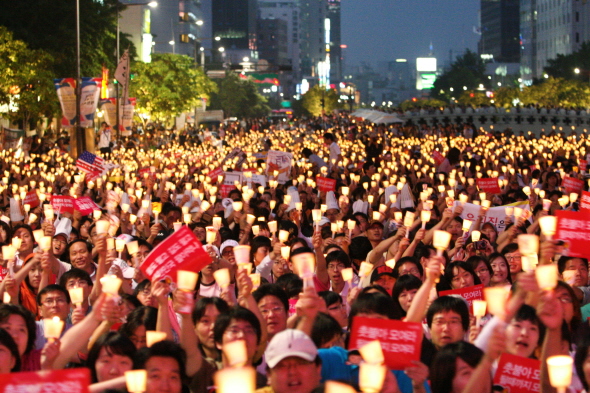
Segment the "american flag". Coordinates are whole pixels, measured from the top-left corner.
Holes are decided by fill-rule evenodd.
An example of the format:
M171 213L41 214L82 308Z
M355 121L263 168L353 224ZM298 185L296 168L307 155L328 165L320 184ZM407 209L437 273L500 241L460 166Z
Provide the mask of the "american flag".
M85 150L80 156L76 162L76 166L82 171L89 173L102 173L104 170L104 163L103 159Z

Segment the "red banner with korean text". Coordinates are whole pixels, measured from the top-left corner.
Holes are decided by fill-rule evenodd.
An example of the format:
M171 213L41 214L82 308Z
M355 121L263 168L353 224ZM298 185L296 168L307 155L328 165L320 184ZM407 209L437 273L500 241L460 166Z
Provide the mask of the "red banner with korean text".
M493 380L494 386L502 387L502 389L496 390L508 393L531 393L540 392L540 360L527 358L507 353L503 353L499 360L498 367Z
M473 300L483 300L483 291L484 285L482 284L472 286L453 290L441 291L438 296L454 295L459 296L466 300L469 306L469 310L472 315L473 311L473 307L472 306Z
M557 216L557 226L556 235L554 236L555 240L560 240L564 242L563 246L556 253L573 257L590 258L590 212L585 211L573 212L575 211L558 210L555 215Z
M87 368L74 368L70 369L33 372L19 372L3 374L0 380L0 392L16 392L52 393L56 392L65 393L88 393L90 384L90 370Z
M198 272L206 266L211 263L211 258L205 249L193 233L187 226L183 226L180 230L173 233L152 250L140 267L145 276L151 280L155 278L160 279L168 278L175 283L177 279L177 271L182 270Z
M91 214L95 210L99 210L101 209L91 198L87 197L82 197L74 200L74 209L78 211L83 215L87 215Z
M583 189L584 183L583 181L575 178L569 177L565 177L562 185L566 192L566 193L570 194L571 193L575 193L579 194L581 193Z
M476 182L477 186L480 190L489 194L500 194L501 192L498 181L498 178L483 178L479 179L476 179Z
M29 204L31 208L32 209L33 209L39 206L40 202L39 198L35 190L32 190L27 193L25 198L24 200L24 204Z
M354 317L353 319L350 339L349 344L349 349L357 349L370 342L375 340L379 340L383 351L386 365L391 369L396 370L403 370L408 367L413 366L412 361L420 361L420 356L423 332L421 324L412 322L404 322L397 320L386 320L374 318Z
M337 180L323 177L317 177L316 181L317 183L318 188L320 192L324 192L335 191L336 189L336 181Z
M438 151L433 151L432 156L432 157L434 160L437 167L441 165L444 160L444 158L440 152Z
M55 212L60 214L67 213L73 214L74 210L74 201L73 203L74 198L70 196L56 195L51 196L51 204Z
M582 211L590 211L590 192L586 191L583 191L580 197L579 202L579 210Z
M213 184L217 183L218 179L218 176L225 174L221 166L211 171L206 175L211 178L211 183Z

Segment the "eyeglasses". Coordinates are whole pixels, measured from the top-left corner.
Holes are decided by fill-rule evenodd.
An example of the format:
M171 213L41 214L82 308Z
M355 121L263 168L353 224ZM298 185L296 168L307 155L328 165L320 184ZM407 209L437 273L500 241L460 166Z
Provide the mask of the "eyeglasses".
M419 269L412 268L414 269L406 270L400 270L399 273L400 277L401 275L410 274L414 275L418 275L421 273L417 270Z
M67 242L63 240L55 239L53 239L53 243L64 245L67 245Z
M47 298L41 303L46 306L51 306L54 304L60 304L62 305L67 303L66 299L64 298Z
M517 260L521 260L521 256L520 255L516 256L507 256L506 254L505 258L509 261Z
M433 322L434 325L439 326L447 325L448 326L456 326L461 325L461 320L457 319L447 320L449 321L442 319L435 319Z
M344 264L340 263L338 264L330 264L327 266L328 270L341 270L345 268L346 266Z
M246 336L256 335L256 331L254 328L250 327L246 327L242 328L235 326L233 327L229 327L225 332L228 336L235 337L239 335L240 333Z
M268 309L264 309L260 310L261 314L265 316L272 312L273 314L277 314L285 311L286 310L282 307L278 306L273 308Z

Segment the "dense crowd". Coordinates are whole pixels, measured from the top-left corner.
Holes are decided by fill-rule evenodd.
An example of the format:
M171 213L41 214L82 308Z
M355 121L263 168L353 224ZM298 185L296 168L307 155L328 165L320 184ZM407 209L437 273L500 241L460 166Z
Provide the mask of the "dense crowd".
M308 393L327 390L375 392L491 392L500 357L506 354L538 360L535 391L548 392L559 386L546 360L558 354L575 359L567 386L570 392L588 391L590 376L588 325L590 295L588 259L567 254L574 247L555 237L555 215L561 211L578 212L582 193L566 191L564 179L585 180L588 145L586 135L520 135L471 129L469 125L432 127L411 137L396 127L376 127L345 116L276 126L259 122L227 126L221 132L195 139L179 133L154 131L152 136L135 136L122 146L104 147L104 172L94 176L78 169L66 146L35 142L30 150L6 150L0 153L2 171L0 233L3 255L0 286L0 373L86 367L91 371L91 392L112 390L181 393L227 392ZM186 225L205 248L211 262L200 270L192 291L159 276L150 281L141 267L155 247ZM367 317L378 327L392 319L419 326L420 358L401 370L383 366L383 355L404 358L383 336L372 337L382 345L353 346L354 326ZM469 296L440 294L445 291L478 289L488 297L487 312L477 311ZM94 212L56 208L60 195L93 201ZM133 390L125 382L125 371L146 369L147 385ZM292 159L280 168L268 158L276 151L292 154ZM499 193L478 189L478 179L497 179ZM172 245L169 252L179 253L182 246ZM113 280L122 284L112 292Z

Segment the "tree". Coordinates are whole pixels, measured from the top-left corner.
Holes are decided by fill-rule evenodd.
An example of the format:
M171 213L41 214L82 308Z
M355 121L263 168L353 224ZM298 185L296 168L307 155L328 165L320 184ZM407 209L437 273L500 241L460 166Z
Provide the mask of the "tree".
M53 56L54 62L51 68L55 77L76 77L76 1L34 0L19 1L7 0L0 0L0 26L4 26L14 33L14 37L27 43L31 49L41 49ZM116 49L116 28L118 12L125 8L118 0L79 0L80 8L81 76L94 77L100 76L103 64L114 71L117 62ZM120 44L121 50L129 48L132 58L136 56L136 49L123 33L120 38Z
M465 90L474 90L478 89L480 84L484 86L487 82L485 75L485 64L477 54L467 49L465 53L457 58L452 64L449 70L448 70L436 79L432 93L434 98L448 101L452 98L458 99Z
M14 40L12 34L5 28L0 26L0 67L3 71L0 75L0 104L10 104L10 108L16 108L8 113L12 121L22 122L22 127L28 130L31 123L35 124L41 115L51 117L59 109L51 71L52 57L42 50L30 50L25 43L19 40Z
M582 44L580 50L568 55L558 54L556 58L548 60L547 65L544 69L545 73L555 78L572 79L577 79L588 83L590 72L590 42L587 41ZM579 71L579 73L575 73L576 67Z
M519 88L513 87L500 87L495 93L494 97L496 105L506 108L512 107L516 99L519 101L521 92L520 92Z
M185 55L167 54L153 54L151 63L136 62L130 66L134 77L130 82L130 97L136 97L136 107L139 112L149 114L152 118L160 121L169 119L200 104L200 99L209 97L211 93L217 91L217 86L203 72L200 68L195 68L193 59Z
M527 87L521 92L520 99L525 106L530 104L544 106L559 106L568 107L572 106L577 107L581 106L584 107L590 107L590 91L589 87L586 83L576 80L567 80L551 77L546 79L543 83Z
M223 109L225 117L235 117L244 118L265 116L269 114L270 109L265 98L258 93L258 89L255 83L248 79L242 78L233 72L228 72L224 78L218 82L219 86L219 92L211 98L211 109Z
M311 116L320 116L323 110L325 114L330 114L333 110L341 108L338 102L339 98L337 91L333 89L327 90L319 85L315 85L304 94L302 100L303 107ZM324 104L322 109L322 99Z

